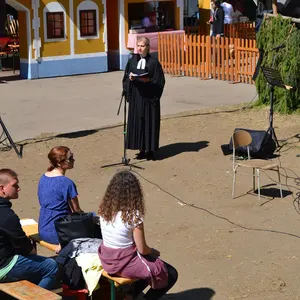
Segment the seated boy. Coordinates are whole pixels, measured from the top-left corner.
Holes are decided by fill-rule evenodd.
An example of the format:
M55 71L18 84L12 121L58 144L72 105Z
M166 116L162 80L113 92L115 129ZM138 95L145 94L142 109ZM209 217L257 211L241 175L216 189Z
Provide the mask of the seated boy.
M9 200L18 199L18 193L20 190L18 176L13 170L7 169L1 169L0 172L0 283L23 280L27 280L44 288L50 290L57 286L56 276L58 269L56 262L52 259L36 255L36 251L31 241L25 234L21 227L19 218L18 217L11 208L12 204Z

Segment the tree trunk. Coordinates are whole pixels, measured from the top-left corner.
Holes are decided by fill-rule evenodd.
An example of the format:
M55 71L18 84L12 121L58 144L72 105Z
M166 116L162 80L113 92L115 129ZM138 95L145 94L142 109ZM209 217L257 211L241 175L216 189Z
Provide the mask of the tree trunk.
M272 6L273 14L276 15L278 14L278 5L277 0L272 0Z

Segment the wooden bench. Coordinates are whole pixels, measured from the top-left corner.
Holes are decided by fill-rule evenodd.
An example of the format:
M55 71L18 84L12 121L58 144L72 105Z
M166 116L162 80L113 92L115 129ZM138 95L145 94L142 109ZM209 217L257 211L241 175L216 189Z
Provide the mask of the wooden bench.
M57 245L51 244L41 240L38 231L38 224L36 223L37 224L23 225L22 227L25 233L31 240L48 249L54 252L56 251ZM28 219L24 219L20 221L24 221Z
M38 286L28 281L24 280L20 281L7 283L0 283L0 291L17 299L24 300L34 300L32 299L41 300L57 300L62 299L62 297L52 292Z
M35 224L27 225L23 225L22 227L26 235L36 243L54 252L55 252L57 245L51 244L48 243L40 239L40 237L38 233L38 225L37 223ZM104 270L101 276L102 277L109 281L111 290L111 300L116 300L116 289L120 286L129 285L135 282L137 280L127 278L119 277L114 277L107 274ZM29 219L24 219L21 221L27 220Z

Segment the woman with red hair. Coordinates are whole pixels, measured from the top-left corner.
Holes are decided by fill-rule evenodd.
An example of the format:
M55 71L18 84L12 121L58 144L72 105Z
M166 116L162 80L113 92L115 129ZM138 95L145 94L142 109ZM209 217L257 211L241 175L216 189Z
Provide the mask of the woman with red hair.
M49 153L48 157L50 164L46 173L41 176L38 186L38 197L40 205L39 228L39 233L42 240L52 244L59 244L58 236L55 229L54 222L58 219L67 215L73 212L82 212L79 203L77 189L75 183L69 178L65 176L67 170L73 169L75 160L73 154L69 148L64 146L53 147Z

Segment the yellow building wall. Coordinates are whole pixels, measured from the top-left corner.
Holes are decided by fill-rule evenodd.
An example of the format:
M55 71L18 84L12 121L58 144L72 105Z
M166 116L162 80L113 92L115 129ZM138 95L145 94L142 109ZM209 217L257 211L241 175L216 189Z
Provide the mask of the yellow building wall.
M198 0L198 3L199 9L210 9L210 4L211 0Z
M104 7L101 0L94 0L94 3L98 6L99 12L99 17L97 21L97 24L99 32L99 38L89 39L87 38L82 40L78 40L77 27L77 9L81 2L84 2L80 0L74 0L74 5L73 3L74 9L74 46L75 54L81 54L92 53L105 52L105 44L103 38L104 32L103 15L104 11Z
M40 4L39 14L40 20L40 28L39 32L41 39L41 50L40 48L41 57L57 56L70 55L71 52L70 47L70 29L69 6L69 0L62 0L58 1L48 0L42 0ZM45 42L44 29L44 14L43 12L46 5L51 2L58 2L64 6L66 13L66 22L65 26L66 26L65 30L66 34L66 40L63 41Z

